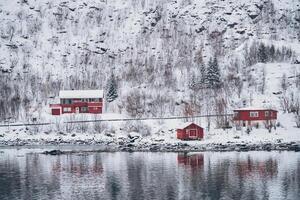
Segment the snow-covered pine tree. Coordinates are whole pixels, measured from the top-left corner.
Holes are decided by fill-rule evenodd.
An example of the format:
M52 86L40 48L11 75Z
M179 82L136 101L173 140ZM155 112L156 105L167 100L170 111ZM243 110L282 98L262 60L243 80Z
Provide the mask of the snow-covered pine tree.
M189 87L190 89L195 91L197 88L197 82L196 77L194 73L193 72L190 78L189 85Z
M206 76L208 87L212 89L217 89L221 87L221 83L220 70L218 64L218 62L216 56L212 59L211 57L208 64L207 72L207 76Z
M112 102L118 97L117 88L117 83L113 72L112 71L110 78L108 80L107 86L106 91L107 89L106 96L106 101L108 102Z
M275 58L275 48L273 44L272 44L269 51L269 56L270 56L269 60L273 62Z
M258 61L264 63L268 62L267 61L267 56L268 58L266 48L264 44L262 43L260 43L258 50Z
M277 48L275 52L275 58L277 62L282 62L283 60L281 50Z

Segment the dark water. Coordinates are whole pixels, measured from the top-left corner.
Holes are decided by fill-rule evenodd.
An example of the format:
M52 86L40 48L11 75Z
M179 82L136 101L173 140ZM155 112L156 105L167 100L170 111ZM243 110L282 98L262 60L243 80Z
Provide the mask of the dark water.
M0 149L0 200L7 200L24 199L28 200L35 199L103 199L107 200L122 199L134 199L138 200L145 199L153 200L174 199L252 199L287 199L300 200L300 153L290 152L247 152L211 153L213 152L188 154L168 153L97 153L51 156L35 153L43 151L39 149L23 149L19 150L13 149Z

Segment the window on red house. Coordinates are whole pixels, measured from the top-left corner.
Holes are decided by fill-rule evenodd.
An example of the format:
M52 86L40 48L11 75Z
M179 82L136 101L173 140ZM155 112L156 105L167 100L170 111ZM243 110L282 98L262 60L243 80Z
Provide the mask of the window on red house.
M71 112L71 107L64 107L63 110L65 112Z
M81 107L81 112L87 112L88 110L88 108L86 107Z
M259 116L259 113L257 112L250 112L250 117L254 118Z
M194 137L197 136L196 131L197 130L190 130L190 136Z
M234 112L234 117L237 118L239 113L238 112Z
M268 117L269 115L269 111L265 111L265 116Z

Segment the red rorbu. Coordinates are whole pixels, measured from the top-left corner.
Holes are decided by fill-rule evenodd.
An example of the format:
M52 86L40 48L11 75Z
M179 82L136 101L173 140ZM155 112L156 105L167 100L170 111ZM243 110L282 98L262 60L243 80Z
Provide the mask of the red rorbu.
M51 112L52 115L59 115L67 113L89 113L98 114L102 113L103 103L103 90L63 90L65 91L60 91L59 94L60 104L50 104Z
M182 126L177 129L177 139L186 140L199 140L203 139L204 135L204 129L196 124L194 123L189 122L182 125Z
M257 108L250 107L246 108L236 109L234 111L234 116L233 120L236 126L246 126L250 127L254 126L258 126L261 124L267 127L275 126L277 119L277 111L273 109L263 108Z

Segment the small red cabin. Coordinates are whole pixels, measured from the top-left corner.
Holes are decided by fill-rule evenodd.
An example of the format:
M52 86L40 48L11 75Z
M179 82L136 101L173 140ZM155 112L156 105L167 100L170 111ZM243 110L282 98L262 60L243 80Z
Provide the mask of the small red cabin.
M59 115L67 113L89 113L98 114L102 113L103 101L103 91L101 90L64 90L66 91L61 91L59 92L60 104L50 104L51 112L52 115Z
M276 125L275 124L277 119L277 111L273 109L263 108L252 108L248 107L250 108L243 108L234 110L234 116L233 120L237 126L256 126L262 123L267 127Z
M177 129L177 139L186 140L199 140L203 139L204 135L204 130L203 128L199 126L194 123L189 122L182 125L182 126Z

